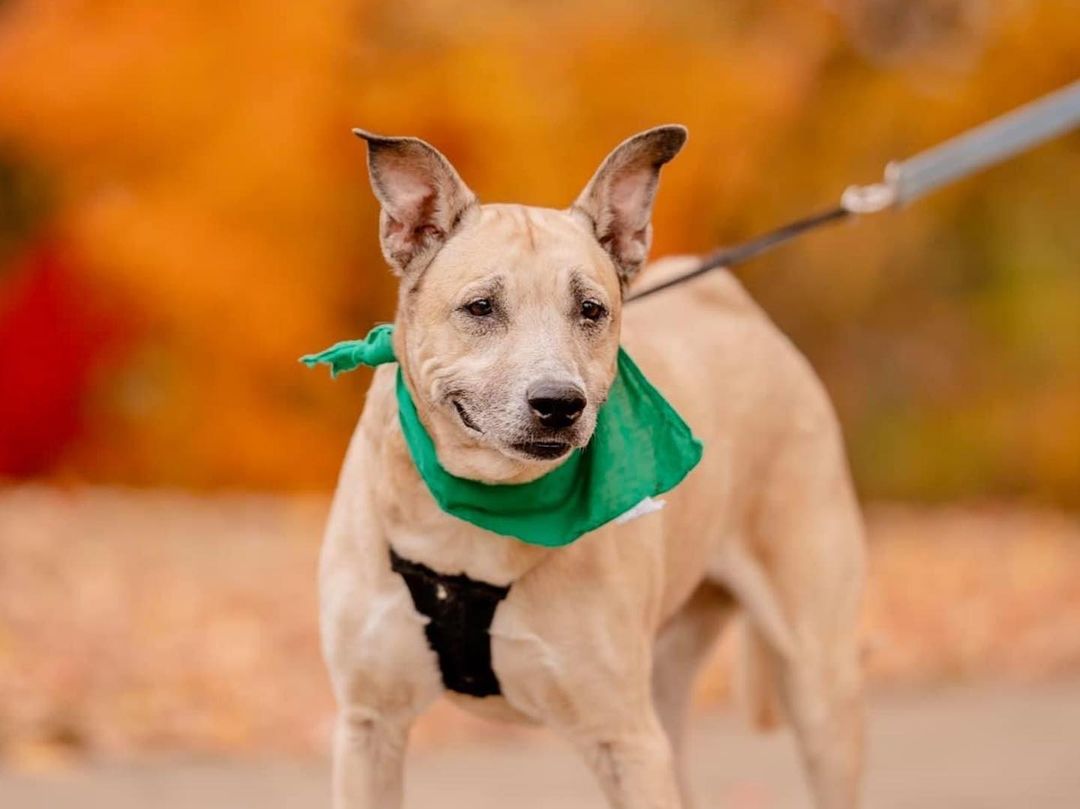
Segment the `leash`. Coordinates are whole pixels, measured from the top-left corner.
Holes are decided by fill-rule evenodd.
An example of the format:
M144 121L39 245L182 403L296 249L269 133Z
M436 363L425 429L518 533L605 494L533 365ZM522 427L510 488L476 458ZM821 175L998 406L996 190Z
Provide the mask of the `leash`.
M835 207L792 222L743 243L717 251L707 256L691 271L628 296L627 301L635 301L689 281L716 268L736 266L814 229L860 215L876 213L912 202L941 187L1008 159L1041 143L1069 132L1080 125L1080 85L1078 81L905 160L891 162L886 166L882 182L869 185L848 187Z

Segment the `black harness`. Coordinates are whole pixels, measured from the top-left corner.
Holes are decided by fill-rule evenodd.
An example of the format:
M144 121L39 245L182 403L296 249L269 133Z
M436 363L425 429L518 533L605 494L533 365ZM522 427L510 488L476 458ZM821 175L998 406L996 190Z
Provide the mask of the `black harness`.
M429 645L437 655L443 683L448 690L476 697L501 695L501 687L492 666L490 628L497 606L509 594L510 586L502 587L474 580L464 575L448 575L439 573L421 564L404 559L390 548L391 568L405 581L417 610L429 619L425 631Z

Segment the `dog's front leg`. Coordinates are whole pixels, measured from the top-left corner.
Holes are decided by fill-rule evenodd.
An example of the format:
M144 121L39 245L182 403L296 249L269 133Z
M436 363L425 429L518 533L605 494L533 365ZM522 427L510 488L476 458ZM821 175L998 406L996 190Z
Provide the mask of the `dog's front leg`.
M376 712L368 709L346 707L339 712L333 746L333 809L400 809L402 803L404 754L411 721L399 715Z
M578 556L594 545L572 550L548 567L541 567L513 588L492 623L493 658L507 702L524 714L541 722L572 743L597 777L612 809L682 809L672 745L657 713L653 695L653 637L647 617L653 566L639 565L637 581L614 558L599 562Z
M363 564L326 564L321 579L323 647L339 711L333 740L333 809L401 809L403 761L408 734L414 721L443 691L437 663L424 635L424 620L416 613L403 581L386 568L373 561L374 577L362 579ZM334 561L332 546L323 559Z
M656 717L650 716L643 726L636 730L610 734L591 732L572 739L595 774L612 809L678 809L682 807L673 753L669 740Z
M632 633L603 631L607 638L620 637L625 642L613 643L592 636L584 622L564 627L565 645L549 643L524 622L516 624L516 604L510 600L500 631L500 644L495 647L497 664L502 664L504 693L513 706L547 725L574 745L594 772L612 809L683 809L672 745L656 713L650 688L651 658L642 642L635 650ZM545 622L554 611L531 614L531 618ZM604 622L593 622L590 626L604 630ZM581 654L583 648L595 653L591 656Z

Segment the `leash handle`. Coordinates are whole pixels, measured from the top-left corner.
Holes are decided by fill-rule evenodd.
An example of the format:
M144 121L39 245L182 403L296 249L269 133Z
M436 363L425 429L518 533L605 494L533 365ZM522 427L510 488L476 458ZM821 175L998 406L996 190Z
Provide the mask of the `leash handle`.
M883 182L860 186L849 186L843 193L839 205L824 212L800 219L736 246L720 250L704 258L697 268L685 274L627 296L627 301L639 300L692 279L716 268L735 266L795 238L805 232L852 216L878 212L914 201L942 186L1001 162L1040 143L1068 132L1080 126L1080 80L905 160L889 163L885 169Z
M897 164L891 164L886 170L886 182L895 188L896 204L903 204L917 199L944 185L1005 160L1042 142L1066 133L1080 125L1080 80L1070 85Z
M1080 125L1080 80L903 161L892 162L887 165L882 183L865 186L851 186L843 193L841 205L854 214L872 213L912 202L943 186L1008 159L1045 141L1066 133Z

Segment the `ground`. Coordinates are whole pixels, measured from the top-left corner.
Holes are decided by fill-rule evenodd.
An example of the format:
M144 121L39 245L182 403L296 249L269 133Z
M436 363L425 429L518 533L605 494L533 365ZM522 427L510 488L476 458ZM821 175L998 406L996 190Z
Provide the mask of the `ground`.
M275 809L328 806L326 756L334 709L318 645L315 569L327 498L75 487L0 486L0 808L35 809L75 806L87 809ZM933 508L874 503L866 508L871 565L863 631L864 658L873 693L867 809L976 809L1080 807L1080 522L1075 515L1015 504L981 504ZM469 808L600 807L598 789L573 755L545 735L489 725L441 704L418 725L411 762L410 807ZM723 641L700 683L694 769L701 809L776 809L807 806L789 739L752 736L730 712L731 644Z
M1017 807L1072 809L1080 804L1080 679L1034 685L989 685L881 695L873 699L870 714L870 757L865 806L871 809L1013 809ZM162 760L142 765L83 767L42 778L0 773L0 805L9 809L53 809L64 805L88 809L286 809L328 806L328 774L325 761L188 760ZM565 746L539 732L504 742L474 742L458 749L446 746L421 750L410 759L407 806L411 809L438 806L444 809L534 809L557 806L561 809L599 809L604 805L588 772ZM733 715L713 712L698 719L693 749L694 779L700 806L728 809L803 809L809 806L792 745L785 732L762 736L749 733Z
M119 762L151 755L308 756L325 753L334 711L317 639L316 563L327 498L98 488L0 487L0 767L39 771L57 759L82 758ZM1080 675L1080 524L1075 515L1011 505L928 508L878 504L867 507L871 566L862 639L867 672L874 685L909 687L1005 680L1027 682ZM424 748L505 736L463 721L458 713L439 709L417 728L417 743ZM728 704L732 643L727 639L702 679L698 702L703 709Z

